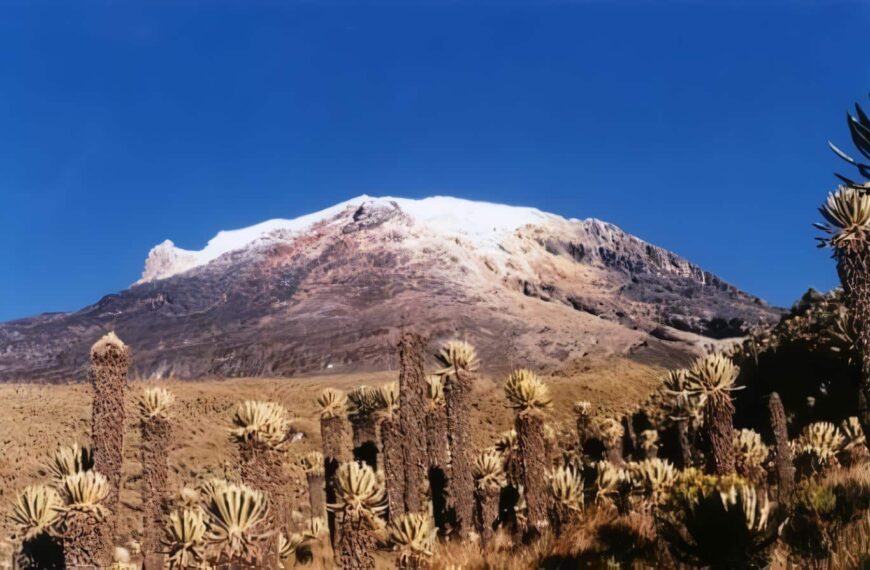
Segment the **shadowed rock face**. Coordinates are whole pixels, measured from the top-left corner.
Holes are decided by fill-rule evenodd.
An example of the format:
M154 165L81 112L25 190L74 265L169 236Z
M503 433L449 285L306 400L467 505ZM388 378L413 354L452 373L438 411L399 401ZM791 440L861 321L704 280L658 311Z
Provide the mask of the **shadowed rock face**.
M74 313L47 314L0 324L0 380L28 379L48 382L83 379L89 346L108 330L115 330L133 352L133 377L283 376L328 369L335 371L396 367L394 348L403 326L436 340L458 335L477 344L485 363L552 365L593 353L674 354L689 352L706 337L723 338L743 335L749 327L778 319L779 312L674 254L597 220L577 221L554 217L541 224L525 225L503 235L495 248L416 220L395 203L381 200L352 205L300 232L271 231L253 243L165 279L148 279L149 267L142 282ZM160 271L171 265L174 254L161 244Z

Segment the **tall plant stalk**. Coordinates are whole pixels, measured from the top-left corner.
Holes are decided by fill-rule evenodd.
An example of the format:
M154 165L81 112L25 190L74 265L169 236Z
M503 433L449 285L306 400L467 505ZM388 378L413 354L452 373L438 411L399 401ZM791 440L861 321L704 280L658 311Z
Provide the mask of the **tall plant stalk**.
M424 352L425 344L423 338L416 333L404 332L400 340L399 345L400 373L398 386L400 406L398 412L399 427L402 434L402 450L404 469L404 506L406 512L421 512L427 508L428 466L427 440L424 430L428 405L428 387L424 366Z
M336 475L340 465L351 460L351 456L347 420L347 399L345 394L341 391L328 388L322 391L317 400L320 411L320 418L326 499L328 504L335 503L336 499L337 480ZM338 533L340 529L336 526L334 514L330 512L328 518L331 543L334 549L338 542Z
M698 359L689 370L687 378L690 392L704 399L703 411L705 444L707 453L708 469L718 475L729 475L735 473L736 469L734 443L733 415L735 410L731 395L739 370L729 358L721 354L712 354Z
M399 388L397 383L393 382L380 387L379 394L380 403L379 408L382 444L383 448L383 463L384 483L387 502L389 519L393 520L407 512L405 504L406 486L403 446L403 437L399 420Z
M788 436L787 423L784 407L778 393L774 392L770 396L768 404L770 423L775 442L774 448L775 460L775 471L779 494L781 498L786 498L794 487L795 475L794 459Z
M548 506L547 474L550 468L546 453L546 443L544 413L552 404L547 386L541 382L532 371L524 369L520 369L511 373L505 384L505 393L509 403L516 413L515 426L518 442L522 481L527 514L527 529L533 536L540 534L549 523Z
M174 400L174 396L167 390L160 388L151 388L143 391L139 399L140 425L141 438L143 529L142 551L144 556L143 570L162 570L164 563L164 557L162 553L162 540L169 507L168 487L169 467L168 457L172 434L168 411Z
M103 503L105 507L105 519L100 525L100 543L98 549L98 558L105 566L110 563L113 550L122 474L127 379L130 360L129 349L113 332L109 332L91 347L89 377L93 390L93 401L91 431L94 447L94 468L104 476L108 485L108 493Z
M461 537L468 537L473 527L474 493L474 483L472 470L471 407L471 393L479 364L475 348L464 341L449 341L436 356L443 367L438 373L445 379L444 388L447 416L448 439L451 463L448 481L450 508L454 512L456 529Z
M829 143L837 155L857 169L865 182L856 181L841 175L836 175L845 185L830 196L820 210L827 223L817 226L829 235L820 239L820 246L830 246L833 251L838 273L844 292L846 305L850 314L851 326L856 336L854 342L860 361L860 373L857 393L859 420L865 434L870 430L870 195L870 183L865 181L870 177L870 165L859 162L835 146ZM870 117L856 104L856 116L849 115L847 123L853 143L862 157L870 159Z

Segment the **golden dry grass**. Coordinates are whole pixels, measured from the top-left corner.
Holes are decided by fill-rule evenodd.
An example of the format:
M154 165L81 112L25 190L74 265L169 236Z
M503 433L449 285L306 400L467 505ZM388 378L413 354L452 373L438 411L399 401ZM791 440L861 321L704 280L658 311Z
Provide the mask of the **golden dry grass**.
M293 426L305 435L288 448L288 463L293 464L306 452L320 448L319 424L316 414L315 396L326 386L348 390L361 384L376 385L397 379L397 371L349 375L325 375L286 379L236 379L199 382L182 381L134 382L129 389L124 468L118 543L138 538L141 531L139 508L139 438L135 398L143 387L157 385L168 388L177 396L171 412L175 437L170 454L170 485L176 490L206 475L232 475L235 471L235 449L229 437L232 414L237 403L245 399L273 400L285 406L294 416ZM87 384L65 385L0 384L0 399L5 405L0 420L0 513L5 514L18 489L45 479L44 466L48 455L61 445L89 442L91 389ZM553 420L567 427L573 423L571 408L573 400L584 399L607 413L624 409L640 401L656 386L663 370L615 357L569 366L560 374L542 377L550 385L554 399ZM473 399L474 444L479 448L490 446L498 433L511 427L513 414L506 405L502 389L503 378L483 376L477 383ZM301 473L291 468L300 476L294 477L294 496L302 514L307 508L307 490ZM6 517L0 515L0 539L11 534Z

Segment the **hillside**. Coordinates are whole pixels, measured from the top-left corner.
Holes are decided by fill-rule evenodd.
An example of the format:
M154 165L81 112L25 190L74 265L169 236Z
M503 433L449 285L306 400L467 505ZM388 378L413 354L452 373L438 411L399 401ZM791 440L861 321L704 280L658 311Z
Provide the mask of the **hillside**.
M110 329L136 349L134 376L156 378L283 376L315 371L348 372L391 369L395 341L402 326L418 330L436 341L458 335L474 341L486 361L505 368L517 361L550 369L587 356L626 355L643 362L662 363L696 351L709 340L740 336L755 325L777 320L779 312L681 257L598 220L567 219L533 209L439 197L420 200L360 197L296 220L272 220L245 229L219 233L202 251L181 250L168 241L151 250L139 282L76 312L42 315L0 324L0 380L64 381L83 377L87 347Z

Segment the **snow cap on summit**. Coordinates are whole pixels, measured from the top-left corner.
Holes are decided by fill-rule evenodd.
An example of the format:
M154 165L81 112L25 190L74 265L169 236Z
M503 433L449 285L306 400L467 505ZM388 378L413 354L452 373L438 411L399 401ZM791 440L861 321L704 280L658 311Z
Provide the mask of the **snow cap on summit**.
M443 235L464 238L480 249L496 250L502 239L526 224L540 224L552 220L564 220L559 216L546 213L534 208L514 206L442 196L414 199L362 195L317 212L292 219L273 219L241 229L219 231L202 250L186 250L178 247L168 239L153 248L149 253L141 279L136 283L143 283L172 276L206 264L229 252L241 250L261 242L276 232L283 232L283 239L298 237L318 223L330 221L354 210L363 204L382 205L395 205L418 224Z

